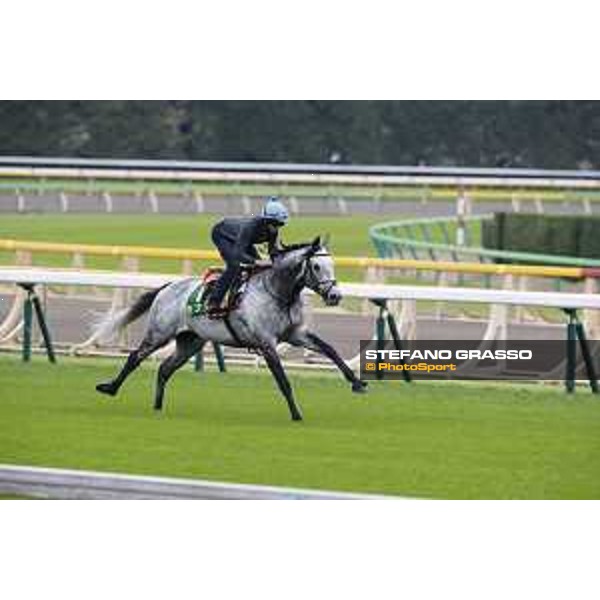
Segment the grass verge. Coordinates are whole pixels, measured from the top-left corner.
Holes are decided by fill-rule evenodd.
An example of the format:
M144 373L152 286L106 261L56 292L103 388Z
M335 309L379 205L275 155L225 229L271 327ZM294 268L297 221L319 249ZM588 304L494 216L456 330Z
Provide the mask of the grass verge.
M165 413L155 414L151 407L155 365L144 368L129 380L118 399L103 399L94 390L94 384L113 375L117 367L113 361L64 359L55 367L39 360L25 366L15 357L0 357L2 397L0 404L0 462L8 463L168 476L438 498L600 498L600 401L583 391L568 399L560 389L523 386L420 382L409 386L400 382L374 382L367 396L353 396L344 382L332 375L291 373L291 379L305 414L305 422L292 423L269 375L241 369L224 375L212 372L198 374L186 369L171 381Z
M189 215L185 216L163 215L109 215L46 214L42 215L2 215L2 238L51 242L164 247L208 249L213 247L210 235L211 228L220 218L215 215ZM376 216L328 217L303 217L292 220L282 233L282 238L286 243L310 241L319 233L331 233L331 249L337 255L375 256L375 252L367 233L369 227L381 218ZM181 272L181 261L158 259L142 259L141 270L163 272ZM49 266L69 266L71 256L38 253L33 256L35 264ZM90 257L86 261L90 268L118 268L120 260L109 257ZM364 270L353 268L339 269L338 275L360 280L364 275ZM0 262L11 264L14 260L14 254L0 251ZM199 271L208 264L198 262Z

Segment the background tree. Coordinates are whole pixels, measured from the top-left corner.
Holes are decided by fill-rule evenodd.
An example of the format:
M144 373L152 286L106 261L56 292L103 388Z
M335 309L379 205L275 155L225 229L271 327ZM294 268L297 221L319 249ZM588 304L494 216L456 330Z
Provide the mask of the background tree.
M591 101L314 101L0 101L0 154L12 155L66 156L240 161L327 162L374 164L501 166L558 168L600 168L600 103Z

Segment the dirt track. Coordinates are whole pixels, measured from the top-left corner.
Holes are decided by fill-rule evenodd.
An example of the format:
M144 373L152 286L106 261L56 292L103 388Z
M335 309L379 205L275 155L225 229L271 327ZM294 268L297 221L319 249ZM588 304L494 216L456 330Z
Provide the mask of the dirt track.
M47 309L47 317L54 339L59 342L72 344L84 341L91 333L92 315L106 312L111 304L107 300L91 301L63 298L50 298ZM348 359L358 354L359 340L372 338L374 330L374 315L362 315L319 308L314 315L314 328L317 332L336 346L344 358ZM438 321L424 317L418 320L418 339L481 339L486 327L485 321L468 321L452 319ZM509 339L561 339L565 336L563 327L543 325L522 325L509 326ZM144 319L130 327L129 345L133 345L139 340L144 328ZM12 302L13 296L0 295L0 322L2 322Z

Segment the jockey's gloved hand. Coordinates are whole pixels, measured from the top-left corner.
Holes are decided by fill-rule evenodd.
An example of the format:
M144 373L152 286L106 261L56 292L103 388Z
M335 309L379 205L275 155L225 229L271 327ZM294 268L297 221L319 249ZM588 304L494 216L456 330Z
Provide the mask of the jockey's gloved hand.
M246 253L242 255L240 263L241 262L242 263L251 265L255 263L257 259L256 257L250 254Z

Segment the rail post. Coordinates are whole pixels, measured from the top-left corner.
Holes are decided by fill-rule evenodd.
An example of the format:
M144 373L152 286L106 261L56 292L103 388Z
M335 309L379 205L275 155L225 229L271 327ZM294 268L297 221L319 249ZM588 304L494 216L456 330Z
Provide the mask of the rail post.
M16 197L17 201L17 213L21 213L25 212L25 198L23 194L20 189L16 189L15 192Z
M31 299L28 293L24 300L23 311L23 335L22 358L24 362L29 362L31 358L32 330L32 317L33 315Z
M55 363L56 359L49 330L46 321L42 306L36 292L33 284L20 283L20 287L25 290L27 294L24 301L23 314L24 329L22 353L23 362L29 362L31 358L32 348L32 332L34 311L41 331L48 359L50 362Z
M204 199L202 194L198 192L194 192L194 198L196 207L196 211L199 215L200 214L205 212L205 208Z
M585 334L585 330L583 324L577 319L576 326L576 332L579 338L582 354L583 356L587 374L592 392L596 394L599 393L599 388L595 369L587 338Z
M148 194L148 200L152 214L158 214L159 212L159 208L158 199L154 190L153 189L149 189Z
M379 312L376 321L376 332L377 350L384 350L386 324L388 328L396 349L401 350L403 349L401 340L394 316L388 311L386 299L369 299L378 308ZM379 352L376 362L376 379L383 379L383 374L378 367L381 361ZM402 370L404 381L410 382L411 378L408 370ZM404 360L399 361L404 365L406 364Z
M582 355L590 387L593 393L599 393L599 389L597 376L584 327L578 317L576 309L563 309L568 316L567 331L567 359L565 383L566 389L569 394L575 392L576 362L577 340L579 340Z
M565 385L567 393L573 393L575 389L576 351L576 343L577 335L575 323L575 309L564 309L568 317L567 330L567 336L566 359L567 360L565 378Z
M63 191L62 190L59 194L59 200L60 204L61 212L66 213L69 211L69 203L67 194Z
M226 372L226 368L223 351L221 345L215 342L212 343L218 366L220 372Z
M46 321L41 303L36 293L32 289L32 301L33 305L44 342L48 359L51 362L55 364L56 360L49 330Z
M298 215L300 212L298 200L296 196L293 195L289 197L289 202L292 213L293 214Z
M386 307L388 327L396 348L398 351L403 349L401 338L398 331L395 319L391 312ZM410 373L406 370L401 371L404 379L407 383L411 381ZM403 360L403 364L405 364Z
M105 205L105 210L108 214L113 212L113 200L111 194L107 191L103 191L101 195Z
M246 215L250 215L252 211L252 208L251 201L248 195L245 194L241 196L241 201L243 213Z
M226 372L226 366L223 351L221 345L215 342L212 343L212 344L218 367L220 372ZM194 357L194 369L199 372L204 370L205 361L204 360L204 347L198 351Z
M371 300L372 303L379 307L379 312L376 319L376 340L377 350L384 350L385 332L385 321L383 315L384 311L380 303L382 301ZM376 363L376 379L383 379L383 374L379 367L381 361L381 357L378 351L378 353Z

